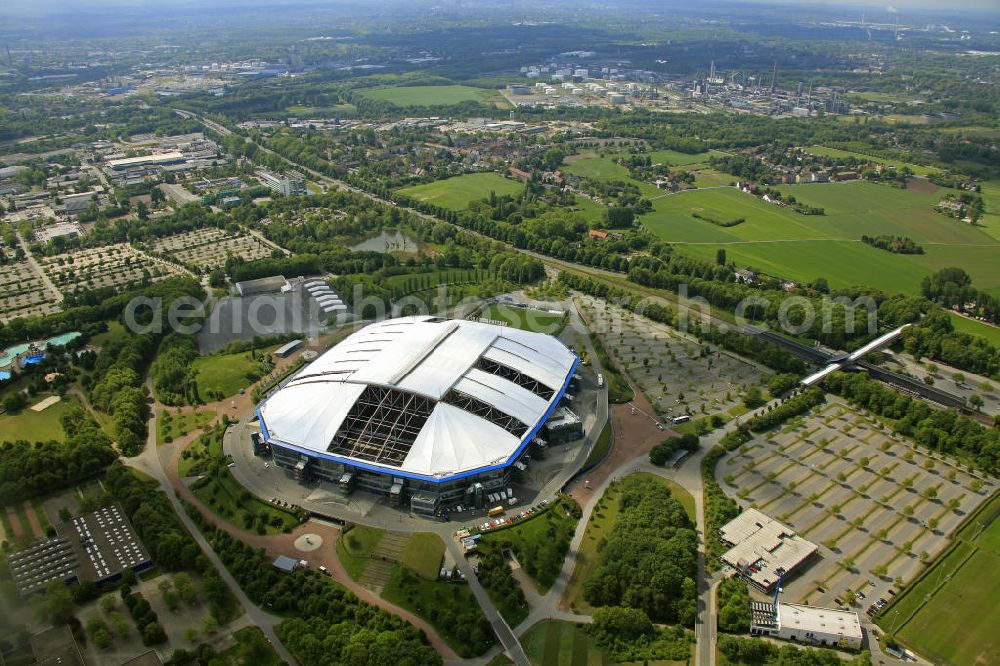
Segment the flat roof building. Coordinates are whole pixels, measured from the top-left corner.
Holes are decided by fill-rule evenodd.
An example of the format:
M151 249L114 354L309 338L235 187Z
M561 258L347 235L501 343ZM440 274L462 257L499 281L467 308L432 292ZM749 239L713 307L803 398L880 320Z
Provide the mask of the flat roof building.
M138 572L147 569L151 564L150 556L139 540L121 507L116 503L90 513L75 517L56 526L57 537L45 540L9 555L8 562L12 577L21 595L26 596L42 590L51 580L60 580L68 583L86 580L98 583L116 579L127 569Z
M862 647L863 635L859 617L856 612L780 602L775 604L767 602L753 601L751 605L751 635L760 636L770 636L813 645L858 649Z
M106 165L113 170L123 170L131 168L150 166L160 166L181 163L187 160L180 151L171 151L164 153L135 157L110 160Z
M241 296L245 296L262 293L274 293L288 290L288 282L285 277L280 275L242 281L235 283L235 290Z
M758 510L750 508L719 529L720 538L731 547L720 559L735 569L737 574L765 592L773 588L781 576L780 568L786 575L806 560L818 549L816 545L800 537L791 529L767 516Z

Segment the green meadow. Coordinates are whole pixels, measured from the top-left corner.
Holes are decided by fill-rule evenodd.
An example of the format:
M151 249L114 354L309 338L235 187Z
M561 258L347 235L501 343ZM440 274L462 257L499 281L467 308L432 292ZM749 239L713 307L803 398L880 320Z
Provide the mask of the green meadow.
M941 170L934 167L919 165L899 160L885 159L863 153L826 147L827 146L812 146L806 149L808 152L818 156L841 157L852 157L871 161L900 169L907 165L916 175L926 175L930 173L934 173Z
M824 207L826 215L806 216L733 189L691 191L654 200L654 211L640 219L649 230L691 256L714 259L717 248L724 247L729 260L767 273L803 282L824 276L834 288L869 283L889 292L919 293L921 278L943 267L959 265L968 271L979 288L1000 291L1000 243L983 230L933 212L933 207L940 197L939 191L931 194L861 182L837 184L788 185L778 188L806 205ZM925 255L897 255L862 244L861 235L906 235L924 247ZM743 218L743 224L723 228L693 215L725 222Z
M460 85L437 85L433 86L405 86L365 89L359 92L370 100L385 101L400 107L411 106L427 106L456 104L468 101L478 101L490 104L504 101L495 90L491 90Z
M452 210L461 210L466 208L469 203L489 196L490 192L494 192L498 195L516 195L524 189L523 183L506 178L494 173L473 173L419 185L400 190L401 193L418 200L428 202Z

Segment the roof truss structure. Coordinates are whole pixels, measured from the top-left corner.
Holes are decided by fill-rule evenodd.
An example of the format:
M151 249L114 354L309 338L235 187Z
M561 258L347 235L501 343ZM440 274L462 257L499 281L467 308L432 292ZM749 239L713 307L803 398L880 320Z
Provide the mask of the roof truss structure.
M530 376L515 369L482 356L478 360L475 367L486 373L503 378L531 392L547 401L551 400L554 390Z
M494 424L520 439L528 429L528 425L524 423L515 417L505 413L486 403L472 396L458 390L452 389L443 397L442 401L460 408Z
M371 462L400 467L436 404L433 400L408 392L393 388L369 385L364 390L346 416L327 450L332 453Z

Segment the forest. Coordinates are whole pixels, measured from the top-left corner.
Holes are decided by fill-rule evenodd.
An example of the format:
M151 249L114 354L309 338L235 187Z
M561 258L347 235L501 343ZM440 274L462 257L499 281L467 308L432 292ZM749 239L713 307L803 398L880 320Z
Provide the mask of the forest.
M624 478L619 498L619 519L599 551L596 567L584 585L584 598L593 606L622 606L642 610L654 622L693 626L697 610L697 535L681 503L672 497L669 489L654 478L632 476Z

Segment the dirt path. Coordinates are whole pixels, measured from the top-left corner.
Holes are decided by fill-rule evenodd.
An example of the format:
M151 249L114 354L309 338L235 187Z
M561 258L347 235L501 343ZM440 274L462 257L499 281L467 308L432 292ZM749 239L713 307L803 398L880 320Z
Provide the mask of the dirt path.
M23 505L29 526L35 537L41 537L45 535L33 506L31 502L27 500L24 500Z
M350 578L336 554L335 544L340 535L340 529L328 523L312 520L298 526L290 534L264 535L243 531L221 519L203 505L180 478L178 472L178 464L182 450L196 437L193 433L174 443L176 449L165 467L166 475L180 497L196 506L207 520L217 527L253 547L263 549L269 557L284 555L308 561L310 568L326 567L331 572L331 577L361 599L401 618L424 632L432 646L447 660L458 659L456 654L429 623L410 612L382 599ZM314 534L323 538L323 547L304 554L295 548L295 540L304 534Z
M11 528L13 532L13 537L18 540L23 534L23 527L14 507L12 506L7 506L6 511Z

